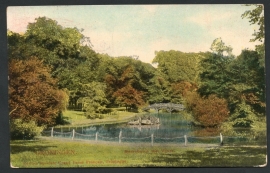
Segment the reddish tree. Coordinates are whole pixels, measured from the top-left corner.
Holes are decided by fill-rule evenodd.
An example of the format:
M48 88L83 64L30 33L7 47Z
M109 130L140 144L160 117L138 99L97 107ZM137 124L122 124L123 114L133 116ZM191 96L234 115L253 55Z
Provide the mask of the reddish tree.
M144 93L135 89L130 85L128 85L116 91L113 95L114 98L115 96L117 104L125 105L126 107L126 109L131 108L136 108L140 106L145 104L143 97Z
M56 80L52 78L49 72L49 68L45 67L42 62L36 58L32 57L27 60L21 60L11 59L9 63L9 99L10 119L16 119L18 118L24 121L28 121L32 120L36 121L38 125L45 125L54 124L55 118L60 110L62 110L65 108L67 101L67 94L63 91L57 89Z

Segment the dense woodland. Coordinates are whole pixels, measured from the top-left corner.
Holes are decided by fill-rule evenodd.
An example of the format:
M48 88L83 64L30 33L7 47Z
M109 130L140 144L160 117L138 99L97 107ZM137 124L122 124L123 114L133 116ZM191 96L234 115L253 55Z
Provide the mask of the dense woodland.
M260 126L266 120L265 109L265 64L264 41L264 27L263 6L257 5L253 10L245 12L241 17L250 19L250 24L259 25L259 29L252 37L251 41L261 41L261 44L256 46L256 50L243 50L239 56L232 55L232 47L225 45L221 38L216 38L210 46L209 52L189 53L176 50L165 51L157 49L152 63L157 65L157 68L132 56L112 57L106 54L99 54L92 49L91 39L83 35L81 30L74 28L65 28L58 24L55 20L44 17L38 17L34 23L29 23L25 33L16 33L8 30L9 86L9 103L11 128L15 136L19 137L20 124L24 123L29 126L39 128L63 123L62 112L66 109L82 111L90 118L94 118L96 114L106 114L110 112L110 108L122 106L128 111L136 111L143 107L153 103L180 103L185 105L186 110L194 119L195 124L205 127L219 127L224 124L231 127L250 127Z

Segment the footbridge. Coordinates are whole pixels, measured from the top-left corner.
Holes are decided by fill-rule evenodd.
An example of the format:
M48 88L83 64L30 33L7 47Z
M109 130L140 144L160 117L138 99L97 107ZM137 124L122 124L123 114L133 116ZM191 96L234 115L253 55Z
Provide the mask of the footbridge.
M185 108L183 104L166 103L165 103L156 103L152 104L148 106L143 108L142 110L147 111L145 110L153 109L157 111L161 110L162 109L166 110L171 113L174 110L181 111L185 109L183 108Z

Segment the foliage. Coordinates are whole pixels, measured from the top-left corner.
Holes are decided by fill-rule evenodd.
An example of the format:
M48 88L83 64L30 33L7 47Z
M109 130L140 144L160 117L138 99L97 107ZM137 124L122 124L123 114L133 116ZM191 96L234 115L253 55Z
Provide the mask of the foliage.
M133 59L130 57L119 57L112 59L108 59L105 57L102 62L100 69L100 74L105 82L107 87L106 89L107 99L110 101L111 105L123 104L130 108L131 107L136 108L139 106L144 104L149 96L148 92L149 88L149 80L154 77L154 73L155 69L150 64L144 63L138 60ZM127 101L127 97L133 97L127 95L131 93L136 94L134 97L135 101Z
M66 117L64 117L63 112L64 111L59 111L57 117L56 116L55 121L56 125L62 125L69 124L69 122L68 122Z
M166 75L168 81L171 82L178 82L183 81L194 82L198 82L198 74L199 70L198 65L199 65L199 61L209 54L210 53L185 53L178 51L171 50L169 51L163 51L155 52L155 57L152 62L153 63L158 63L158 67L157 70L158 70Z
M264 66L261 66L260 62L261 56L255 51L243 50L240 56L239 56L232 62L230 66L231 86L230 93L231 91L230 98L231 103L235 102L240 103L243 101L252 106L255 111L259 113L264 113L266 104L265 103L265 71Z
M196 84L185 81L181 81L183 82L173 83L171 86L172 93L171 96L172 94L171 102L174 103L179 103L179 104L184 102L185 96L190 92L196 91L197 90L197 86Z
M259 120L257 116L254 112L254 110L252 110L251 106L248 105L244 102L240 102L242 103L238 104L233 114L230 116L228 124L232 126L233 127L245 127L249 128L252 127L253 124Z
M254 38L250 40L250 41L254 42L258 40L259 41L264 41L265 36L265 32L264 15L264 6L261 4L255 4L251 6L253 6L255 7L254 9L245 11L241 16L243 18L248 18L251 25L253 25L255 24L259 26L258 31L254 31L254 35L253 33ZM247 5L250 6L252 5Z
M224 42L223 42L221 38L218 38L214 40L212 44L210 49L214 52L213 53L220 55L223 55L224 52L229 56L233 55L232 54L232 47L230 46L226 46Z
M197 122L199 122L202 126L209 127L214 127L218 126L229 118L229 111L226 100L225 99L221 99L214 95L210 95L206 97L201 98L196 92L191 92L187 97L187 108L193 112L194 118Z
M169 51L159 51L155 52L155 57L152 62L158 64L156 75L150 80L149 89L150 95L149 99L149 103L161 102L165 102L181 103L184 101L184 97L186 90L189 90L188 87L195 87L200 80L199 73L201 70L199 66L201 60L210 55L210 52L202 53L203 52L197 53L185 53L178 51L171 50Z
M211 94L214 94L222 98L226 98L229 96L230 92L229 88L230 82L230 78L229 74L228 74L230 70L227 66L234 60L230 57L229 57L218 54L213 53L208 57L202 60L200 66L201 64L202 71L200 74L200 78L201 82L198 91L202 96L207 96Z
M28 121L33 120L39 125L47 125L55 123L55 118L60 110L64 110L66 108L67 98L68 98L66 92L57 88L56 83L57 81L51 77L49 68L44 66L42 62L36 58L32 57L27 60L21 60L11 59L9 63L9 99L10 119L16 119L20 118L24 121Z
M82 104L82 110L84 110L88 113L86 114L98 113L102 113L106 108L107 103L108 105L108 100L106 99L105 88L105 84L97 82L90 82L92 83L82 85L81 91L83 92L82 97L79 98L77 102L78 103Z
M136 109L140 106L145 104L145 103L143 99L144 93L135 89L129 84L128 85L116 91L113 95L116 99L116 103L126 106L129 111L130 108L134 108Z
M149 80L148 91L148 100L149 104L158 103L167 103L171 101L171 92L170 83L165 79L165 75L157 71L155 75L152 79Z
M43 126L37 126L37 123L36 125L35 121L24 122L20 119L14 119L10 121L10 131L11 139L33 139L35 137L40 136L40 135L44 128Z

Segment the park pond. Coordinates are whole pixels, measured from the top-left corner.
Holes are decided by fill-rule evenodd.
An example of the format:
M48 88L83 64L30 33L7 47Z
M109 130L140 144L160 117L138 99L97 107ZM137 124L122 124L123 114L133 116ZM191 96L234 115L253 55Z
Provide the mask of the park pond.
M219 144L222 140L224 144L229 145L266 145L266 130L259 131L255 131L250 129L234 129L226 132L219 129L207 129L193 126L185 117L180 114L170 113L149 114L146 115L159 118L161 124L147 125L128 125L128 123L121 123L107 124L93 125L77 127L64 127L44 130L43 136L48 136L69 138L76 139L100 141L107 141L127 143L149 143L167 144L171 143L178 144L183 144L186 142L190 144L192 143L211 144Z

